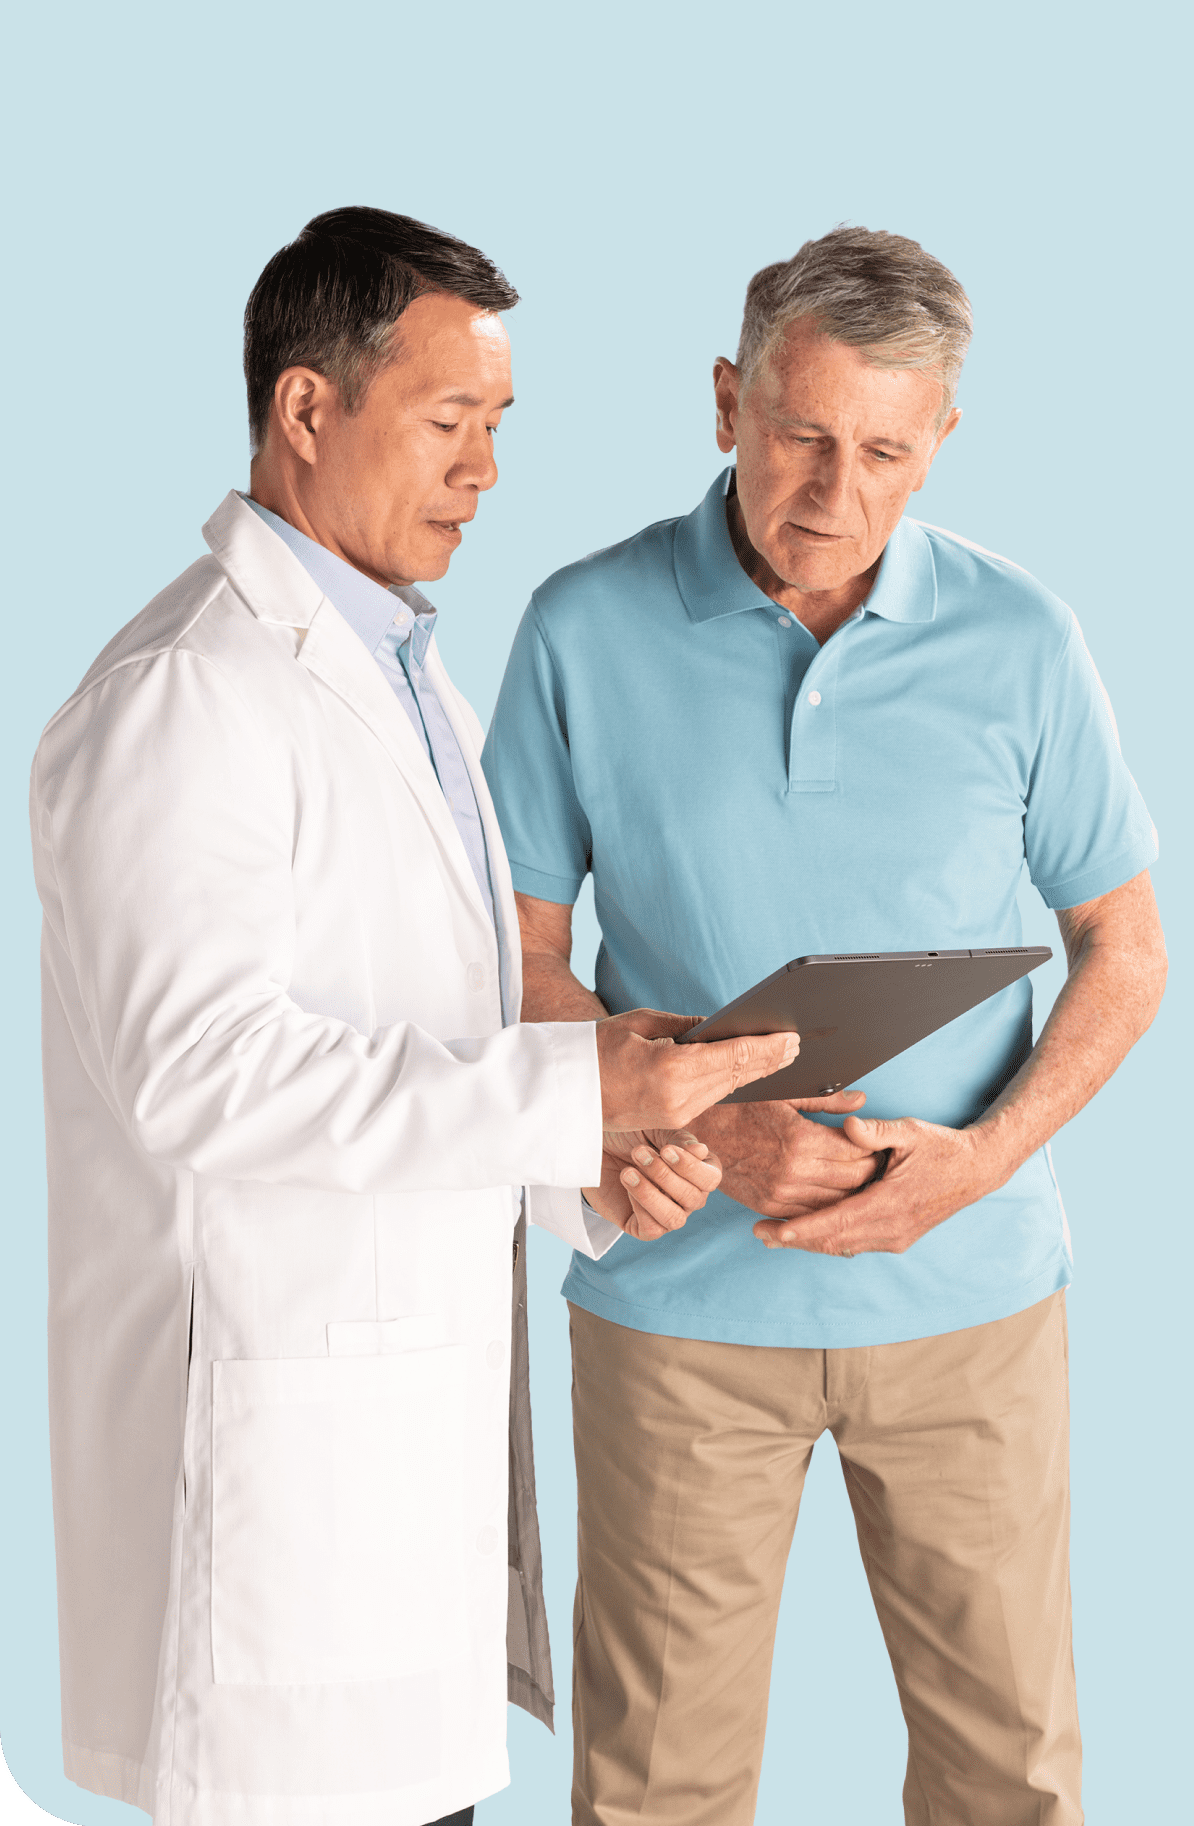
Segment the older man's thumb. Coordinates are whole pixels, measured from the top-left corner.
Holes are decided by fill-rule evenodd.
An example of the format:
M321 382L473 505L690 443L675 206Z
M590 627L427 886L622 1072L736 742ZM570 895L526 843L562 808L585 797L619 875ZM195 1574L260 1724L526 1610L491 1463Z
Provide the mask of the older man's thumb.
M896 1127L894 1123L880 1119L847 1114L842 1126L847 1139L859 1146L875 1151L890 1147L894 1142L889 1131Z

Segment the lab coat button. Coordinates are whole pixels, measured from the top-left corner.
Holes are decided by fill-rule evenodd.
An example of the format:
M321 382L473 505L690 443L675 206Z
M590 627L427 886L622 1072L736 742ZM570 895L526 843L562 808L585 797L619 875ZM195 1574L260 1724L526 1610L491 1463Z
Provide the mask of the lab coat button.
M478 1552L484 1555L492 1554L498 1544L498 1532L491 1526L486 1526L479 1531L476 1543Z
M466 973L466 980L469 988L474 991L480 991L485 986L485 972L483 966L477 962L473 962L468 965Z
M502 1340L494 1340L488 1345L486 1353L486 1363L491 1370L497 1371L502 1368L505 1358L505 1348Z

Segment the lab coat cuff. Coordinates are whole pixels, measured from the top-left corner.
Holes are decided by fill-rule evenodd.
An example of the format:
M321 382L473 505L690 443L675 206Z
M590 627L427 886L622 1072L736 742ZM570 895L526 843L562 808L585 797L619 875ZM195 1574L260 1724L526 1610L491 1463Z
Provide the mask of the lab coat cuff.
M555 1169L550 1176L552 1186L569 1188L600 1183L603 1145L601 1083L596 1041L596 1027L594 1022L541 1023L537 1031L549 1039L555 1068L556 1107L553 1113L555 1128Z
M624 1233L590 1207L577 1189L542 1186L527 1186L527 1214L529 1223L554 1233L582 1254L593 1260L600 1259Z

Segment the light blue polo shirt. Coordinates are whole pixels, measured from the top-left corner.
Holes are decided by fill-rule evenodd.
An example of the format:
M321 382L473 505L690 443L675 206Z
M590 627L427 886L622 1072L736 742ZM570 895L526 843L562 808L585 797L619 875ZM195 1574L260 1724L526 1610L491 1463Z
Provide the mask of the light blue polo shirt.
M519 891L569 905L591 869L602 937L595 988L613 1013L641 1005L708 1014L799 954L1015 946L1022 938L1016 896L1024 864L1048 905L1065 909L1120 887L1155 860L1155 831L1120 753L1112 713L1072 612L1021 569L951 534L904 519L890 538L871 597L823 646L752 584L733 553L726 521L727 469L696 510L558 572L536 591L517 634L483 758ZM929 1232L902 1255L866 1254L850 1259L767 1249L750 1234L756 1215L718 1192L681 1230L649 1244L623 1236L598 1263L575 1255L563 1291L577 1304L616 1323L653 1333L733 1342L815 1347L869 1345L933 1335L1012 1315L1070 1282L1069 1234L1047 1150L1040 1150L1003 1187ZM1024 979L861 1080L868 1115L967 1125L989 1104L1031 1048L1031 981Z

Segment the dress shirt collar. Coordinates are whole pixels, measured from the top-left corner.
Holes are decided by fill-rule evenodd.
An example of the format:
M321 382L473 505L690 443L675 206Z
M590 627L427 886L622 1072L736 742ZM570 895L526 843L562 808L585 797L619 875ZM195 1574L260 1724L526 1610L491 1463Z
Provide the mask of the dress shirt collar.
M673 556L677 586L692 621L701 622L760 607L775 611L777 606L745 573L734 550L727 523L726 504L735 470L732 465L716 478L700 505L677 524ZM865 611L893 622L926 622L935 619L937 599L936 573L930 543L917 521L901 519L885 547L877 579L863 607Z
M404 639L413 633L416 664L422 666L437 614L421 592L412 586L385 588L247 496L242 494L241 498L288 547L339 613L363 642L370 654L375 654L391 624L396 624Z

